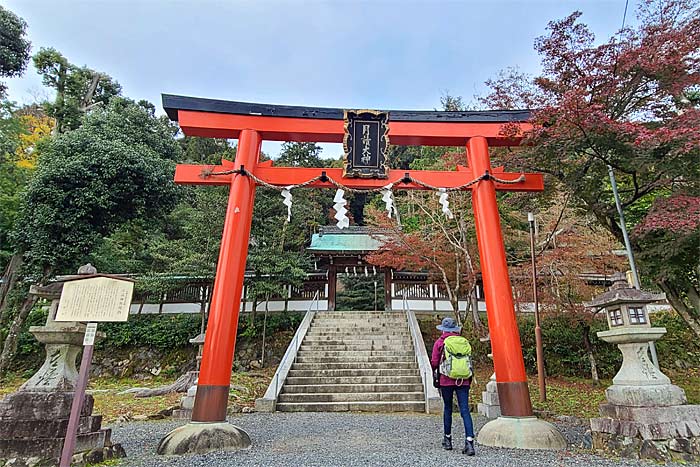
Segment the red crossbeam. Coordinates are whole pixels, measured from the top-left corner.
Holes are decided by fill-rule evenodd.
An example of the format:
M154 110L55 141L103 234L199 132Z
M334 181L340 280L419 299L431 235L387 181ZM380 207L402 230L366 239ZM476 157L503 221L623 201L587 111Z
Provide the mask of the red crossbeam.
M323 142L342 143L344 135L344 121L340 120L242 115L209 112L178 110L179 126L187 136L195 136L233 139L238 138L242 129L253 129L261 135L263 140L270 141ZM389 136L391 144L400 145L451 146L464 146L471 137L482 136L486 138L490 146L518 146L521 139L503 135L503 123L467 122L421 122L389 121ZM521 122L520 127L521 133L532 129L531 123Z
M400 182L407 174L412 178L436 187L445 188L451 188L463 185L483 174L473 174L471 170L460 166L457 171L397 170L390 170L388 179L342 178L342 168L306 168L274 167L266 166L264 162L254 170L255 176L268 183L278 186L296 185L313 179L325 171L327 176L347 187L358 189L380 188L390 183L395 183L395 189L407 189L424 190L424 187L415 183L404 183ZM233 164L227 161L223 165L213 166L178 164L176 168L175 182L180 184L201 185L230 185L232 174L220 175L205 175L209 173L224 172L233 169ZM496 183L496 189L503 191L540 191L544 189L542 174L526 173L524 182L513 184ZM521 174L504 172L502 168L496 168L493 172L494 176L500 179L512 181L518 179ZM306 186L310 188L335 188L330 182L317 181Z

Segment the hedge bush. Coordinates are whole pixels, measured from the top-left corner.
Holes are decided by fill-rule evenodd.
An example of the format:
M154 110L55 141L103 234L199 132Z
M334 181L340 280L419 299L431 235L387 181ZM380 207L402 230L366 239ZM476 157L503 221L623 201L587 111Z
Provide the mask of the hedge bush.
M163 314L159 315L134 315L125 323L102 323L98 329L107 335L96 344L98 349L116 349L134 347L150 347L163 351L191 346L189 340L200 332L200 314ZM541 318L547 375L590 378L590 365L583 341L584 322L575 315L557 314ZM652 316L652 325L666 327L668 332L657 344L657 350L661 364L664 369L700 368L700 344L680 317L673 313L657 313ZM43 325L46 320L46 310L37 308L30 314L18 339L18 349L15 359L16 369L38 368L44 357L43 348L28 331L29 326ZM607 329L606 321L600 316L588 322L589 336L601 378L612 378L621 365L621 355L616 346L597 339L596 332ZM525 363L528 373L536 374L536 355L534 337L534 317L521 315L518 319ZM269 336L285 329L292 333L303 319L304 313L270 313L267 323L267 332ZM472 344L476 365L492 366L487 356L490 350L488 343L480 342L477 335L466 325L464 333ZM263 316L260 312L252 324L248 314L240 319L238 335L242 337L255 338L262 335ZM421 318L421 325L426 346L430 352L434 341L441 333L435 329L439 318Z
M622 357L616 345L606 343L597 337L596 332L609 329L603 315L588 321L582 321L580 316L563 314L542 316L541 324L547 375L587 378L591 377L590 364L583 340L583 333L587 323L589 337L596 361L599 378L612 378L620 368ZM682 319L673 312L652 314L652 325L666 327L668 333L655 344L662 369L675 369L700 368L700 344ZM518 321L524 359L527 373L536 374L536 357L534 323L534 317L520 315ZM489 343L482 343L467 323L463 332L472 345L475 364L491 366L492 362L486 357L490 351ZM421 320L421 325L426 346L429 353L440 332L434 328L439 319Z
M105 337L97 341L96 350L117 349L135 347L149 347L162 351L190 347L189 340L200 333L201 319L200 314L146 314L148 315L132 315L126 323L100 323L97 330L105 333ZM39 326L45 324L47 316L47 308L36 308L29 315L18 337L18 347L14 360L14 368L21 369L37 368L44 360L44 348L29 331L29 326ZM267 321L267 332L270 336L280 330L295 331L305 314L291 312L270 314ZM255 338L262 335L263 325L263 316L260 312L252 325L248 315L242 316L239 323L238 336Z

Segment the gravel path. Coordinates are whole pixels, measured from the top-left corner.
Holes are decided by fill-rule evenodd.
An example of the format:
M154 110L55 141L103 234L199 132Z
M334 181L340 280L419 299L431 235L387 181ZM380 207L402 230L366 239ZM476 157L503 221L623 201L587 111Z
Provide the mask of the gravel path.
M231 422L247 431L253 441L253 447L246 451L177 457L163 457L155 454L156 446L163 435L183 422L160 421L128 423L114 427L113 440L122 443L128 456L120 465L137 467L154 466L204 466L208 467L229 466L292 467L321 466L478 466L482 467L579 466L624 466L653 465L637 461L608 459L590 454L581 447L589 439L585 433L585 427L560 424L560 428L570 443L570 450L563 452L515 450L478 446L475 458L461 455L464 439L459 416L455 414L453 434L455 450L448 452L441 449L441 417L433 415L411 414L305 413L252 413L231 417ZM484 424L484 419L476 418L477 428Z

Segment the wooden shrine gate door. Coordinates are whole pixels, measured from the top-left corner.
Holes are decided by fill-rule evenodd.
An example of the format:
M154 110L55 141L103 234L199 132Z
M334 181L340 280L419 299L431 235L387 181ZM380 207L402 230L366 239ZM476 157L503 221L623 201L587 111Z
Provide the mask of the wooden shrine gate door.
M389 185L399 189L471 189L494 364L502 415L513 417L527 417L533 415L516 320L495 191L543 191L543 178L537 174L505 173L502 168L491 168L488 146L514 146L520 144L520 138L503 136L502 125L517 123L522 131L531 129L528 111L433 112L389 111L390 120L384 124L393 145L466 146L466 167L460 165L456 171L408 171L383 169L379 177L372 178L361 169L301 168L274 168L271 161L258 162L262 140L309 142L345 142L350 138L379 142L383 136L365 126L365 133L346 133L346 113L339 109L278 106L163 95L164 108L171 119L178 121L185 135L221 138L239 138L235 162L223 161L221 166L177 165L175 183L230 186L230 192L192 421L215 423L225 421L233 357L256 185L260 184L278 187L303 184L307 188L332 188L340 186L357 190L377 190ZM374 112L361 110L370 121Z

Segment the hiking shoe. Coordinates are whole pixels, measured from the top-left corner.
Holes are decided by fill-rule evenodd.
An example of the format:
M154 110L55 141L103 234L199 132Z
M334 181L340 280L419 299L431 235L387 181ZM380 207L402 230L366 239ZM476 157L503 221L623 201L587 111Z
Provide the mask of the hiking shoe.
M475 454L474 443L473 439L472 441L466 440L465 442L465 446L462 452L462 453L467 455L470 456L474 456Z
M451 450L453 449L451 437L445 436L444 437L442 443L442 447L446 450Z

